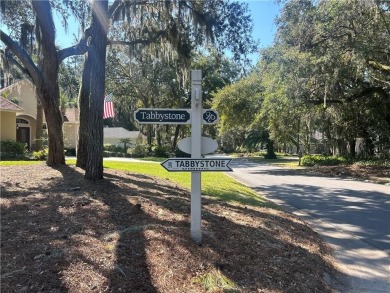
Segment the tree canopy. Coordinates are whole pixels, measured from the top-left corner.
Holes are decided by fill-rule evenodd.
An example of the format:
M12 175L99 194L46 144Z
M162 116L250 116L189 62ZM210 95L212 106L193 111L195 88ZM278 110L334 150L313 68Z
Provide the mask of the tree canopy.
M79 146L85 146L84 150L80 151L81 166L86 168L86 177L93 180L102 178L102 113L105 90L105 55L107 45L118 45L127 46L131 55L136 56L146 50L156 59L179 59L181 63L188 67L191 53L200 46L214 46L221 52L229 48L237 60L245 60L246 55L256 50L256 44L251 37L252 24L246 4L219 0L215 1L129 1L116 0L112 2L104 1L86 2L77 0L26 1L2 1L1 7L2 17L9 33L1 30L1 40L6 47L2 52L4 57L15 65L32 80L36 87L39 98L42 103L47 121L49 138L49 149L48 164L64 164L62 129L62 118L59 108L60 95L58 81L59 63L71 56L85 54L83 80L79 96L80 104L80 133L89 135L80 139ZM53 8L62 16L65 25L71 12L80 22L80 27L83 31L82 36L75 45L68 48L58 49L55 45L55 29L53 19ZM37 46L31 50L23 44L30 42L24 37L27 31ZM35 49L38 57L38 62L33 58ZM20 29L21 25L25 27L24 31ZM17 17L13 17L17 10Z

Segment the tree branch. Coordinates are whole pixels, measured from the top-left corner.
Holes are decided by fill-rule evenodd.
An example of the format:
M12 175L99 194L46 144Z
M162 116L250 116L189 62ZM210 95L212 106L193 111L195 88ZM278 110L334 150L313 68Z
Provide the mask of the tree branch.
M112 19L112 17L116 12L116 11L120 5L124 2L121 0L115 0L111 6L109 7L108 16L109 19Z
M35 85L41 85L43 81L41 73L28 54L21 46L5 33L4 31L0 30L0 39L8 48L15 56L17 56L20 61L24 66L27 71L33 80Z
M79 43L73 46L63 49L59 50L57 54L59 62L60 63L65 59L71 56L80 55L82 55L86 53L88 49L88 42L90 35L91 37L91 32L92 28L88 27L84 32L84 34L82 38L79 42Z
M5 58L7 61L8 62L17 67L22 73L26 75L31 79L31 76L27 69L14 58L10 52L9 48L8 50L7 48L4 52L4 50L0 50L0 52L3 58Z
M366 88L364 89L360 92L351 96L347 97L344 99L327 99L326 102L328 104L341 104L348 103L363 97L375 94L379 94L381 96L385 99L388 99L389 97L386 91L381 87L369 87L371 88ZM322 104L324 103L323 99L319 99L315 100L308 100L307 102L311 104L318 105Z

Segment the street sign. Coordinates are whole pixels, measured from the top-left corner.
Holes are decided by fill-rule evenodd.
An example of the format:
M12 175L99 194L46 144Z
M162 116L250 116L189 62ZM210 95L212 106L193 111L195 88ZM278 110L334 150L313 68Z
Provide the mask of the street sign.
M162 162L161 164L167 171L172 172L200 172L209 171L213 172L218 171L233 171L229 166L231 159L219 158L207 158L203 159L183 158L171 158Z
M219 120L219 116L217 111L213 109L203 109L202 112L202 124L211 125L217 123Z
M134 120L140 124L191 124L191 137L182 140L177 144L181 150L187 153L191 153L191 159L185 158L174 158L168 159L161 163L166 170L174 172L191 172L191 237L195 242L200 243L202 239L201 232L201 171L233 171L229 166L231 159L216 158L200 159L202 154L206 154L214 152L218 147L217 142L209 138L201 136L202 130L202 125L213 125L219 121L219 116L215 109L203 109L202 102L202 74L200 70L191 70L191 109L163 109L143 108L137 109L134 113Z
M213 153L218 147L218 142L208 137L203 137L202 135L201 140L201 155ZM179 141L177 145L180 150L186 153L191 154L191 137L187 137Z
M134 113L134 117L136 122L140 124L192 124L191 115L192 109L171 109L149 108L138 108ZM201 123L205 125L213 125L219 121L219 116L215 109L206 109L202 111L202 118Z
M134 113L134 117L137 122L141 124L191 124L191 109L167 109L139 108Z

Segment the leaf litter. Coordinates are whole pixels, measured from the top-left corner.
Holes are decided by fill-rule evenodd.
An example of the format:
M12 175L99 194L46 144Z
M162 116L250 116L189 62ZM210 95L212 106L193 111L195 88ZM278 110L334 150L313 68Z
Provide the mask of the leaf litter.
M190 192L167 180L115 170L105 170L104 179L96 182L91 182L83 179L83 170L72 166L49 167L42 163L37 165L0 167L1 177L1 292L201 292L332 292L327 276L337 277L337 271L331 249L321 239L302 219L280 210L262 207L223 202L207 196L202 196L202 245L195 244L190 237Z

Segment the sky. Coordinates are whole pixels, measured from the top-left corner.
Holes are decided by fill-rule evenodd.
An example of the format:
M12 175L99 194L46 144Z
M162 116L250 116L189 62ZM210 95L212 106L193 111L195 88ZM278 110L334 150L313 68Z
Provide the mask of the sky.
M274 36L276 32L276 26L274 22L275 18L279 12L279 5L275 3L275 0L253 0L251 1L243 1L249 4L248 5L251 12L252 17L254 24L253 37L258 40L260 40L260 46L263 48L269 46L273 43Z
M275 0L237 0L248 3L251 13L254 25L253 34L254 39L260 41L260 47L263 48L269 46L273 43L274 36L276 32L276 26L274 22L275 17L279 14L279 5L275 3ZM57 44L62 47L67 47L74 44L74 38L73 34L78 30L77 22L70 22L69 24L68 33L65 33L60 22L58 17L54 17L56 21L57 35ZM258 53L250 56L254 63L257 61Z

